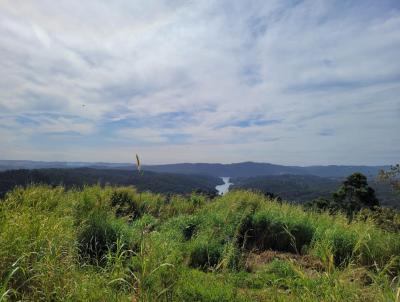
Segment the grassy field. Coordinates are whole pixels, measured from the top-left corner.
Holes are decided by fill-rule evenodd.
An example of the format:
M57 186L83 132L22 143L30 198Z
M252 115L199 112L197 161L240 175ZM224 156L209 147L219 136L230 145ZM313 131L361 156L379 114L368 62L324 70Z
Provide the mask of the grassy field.
M0 203L0 301L219 301L396 301L400 284L400 233L387 232L376 227L372 221L358 221L348 224L346 218L340 215L332 216L324 213L306 212L299 206L274 201L252 192L236 191L212 200L200 195L166 197L158 194L138 193L134 188L93 186L78 190L65 190L61 187L32 186L25 189L16 189L7 195Z

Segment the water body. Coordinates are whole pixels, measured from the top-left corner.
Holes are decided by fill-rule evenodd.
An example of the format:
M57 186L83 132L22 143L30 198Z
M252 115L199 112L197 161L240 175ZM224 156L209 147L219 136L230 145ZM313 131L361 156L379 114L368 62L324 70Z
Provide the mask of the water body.
M230 177L221 177L222 181L223 179L224 184L220 185L217 185L215 188L218 192L219 195L223 195L229 191L229 188L233 183L230 182Z

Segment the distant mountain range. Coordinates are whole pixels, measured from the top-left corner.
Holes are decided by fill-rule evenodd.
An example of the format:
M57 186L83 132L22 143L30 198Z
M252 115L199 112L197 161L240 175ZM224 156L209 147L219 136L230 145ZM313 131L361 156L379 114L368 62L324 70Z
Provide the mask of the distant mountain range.
M162 165L145 166L146 170L157 172L169 172L185 174L205 174L215 176L246 177L269 175L283 175L287 174L298 175L313 175L323 177L344 177L355 172L360 172L370 177L376 176L381 169L387 169L389 166L338 166L334 165L324 166L310 166L306 167L277 165L268 163L244 162L243 163L223 164L189 163Z
M355 172L360 172L369 177L375 177L381 169L386 169L390 166L351 166L339 165L317 166L291 166L277 165L268 163L246 162L241 163L223 164L199 163L185 163L157 165L147 165L143 166L143 170L168 173L190 174L215 176L248 177L268 175L282 175L286 174L299 175L313 175L323 177L344 177ZM135 164L123 163L105 163L75 162L54 162L32 161L6 160L0 160L0 171L18 169L66 168L86 167L100 169L119 169L126 170L136 169Z
M126 163L113 163L91 162L70 162L54 161L50 162L44 161L15 160L14 160L0 160L0 171L22 169L35 169L58 168L78 168L82 167L91 168L96 168L123 169L128 168L133 169L134 165Z

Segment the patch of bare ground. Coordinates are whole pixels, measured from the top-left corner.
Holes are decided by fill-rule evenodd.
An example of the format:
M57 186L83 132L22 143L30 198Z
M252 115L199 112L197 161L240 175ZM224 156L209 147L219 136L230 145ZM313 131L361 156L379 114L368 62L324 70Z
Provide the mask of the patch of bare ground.
M276 259L281 260L285 260L292 261L303 269L307 274L311 275L315 275L315 273L322 272L326 269L323 264L318 258L308 255L302 255L285 252L281 252L272 250L267 250L265 251L253 251L249 252L245 265L247 270L251 272L257 271L262 266L271 262Z

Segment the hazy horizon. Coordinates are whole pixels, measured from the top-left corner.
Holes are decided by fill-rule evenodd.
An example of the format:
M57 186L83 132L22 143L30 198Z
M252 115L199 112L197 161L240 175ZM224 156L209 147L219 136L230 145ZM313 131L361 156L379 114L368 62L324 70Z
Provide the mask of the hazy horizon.
M289 165L278 163L271 162L251 161L247 161L235 162L195 162L197 161L189 162L170 162L166 163L161 162L149 163L142 163L143 166L150 165L163 165L186 164L220 164L224 165L237 164L249 163L262 164L267 164L283 166L296 166L300 167L323 166L372 166L370 167L377 166L375 167L384 166L392 166L389 164L384 164L372 165L362 164L358 165L352 164L347 165L341 164L314 165ZM127 162L118 162L96 161L63 161L59 160L51 161L43 160L16 159L18 160L2 159L0 157L0 161L17 161L36 162L53 163L51 162L58 163L67 163L100 164L126 165L131 165L135 166L137 165L135 161Z
M289 165L389 165L399 162L400 146L400 2L396 0L318 1L133 1L123 0L110 2L90 1L18 1L4 0L0 6L0 157L14 160L121 162L134 162L137 152L145 164L193 162L224 163L250 161Z

